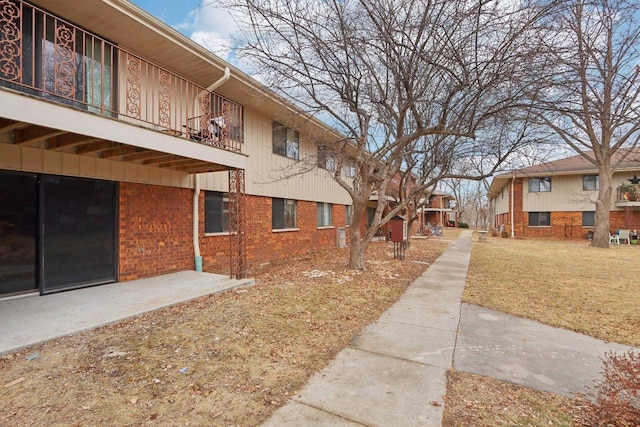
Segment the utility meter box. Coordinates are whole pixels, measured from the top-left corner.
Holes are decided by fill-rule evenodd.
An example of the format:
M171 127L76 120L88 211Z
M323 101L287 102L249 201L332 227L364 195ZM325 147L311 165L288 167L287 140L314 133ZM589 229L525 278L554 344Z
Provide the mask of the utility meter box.
M405 218L401 216L396 216L389 220L389 225L391 233L390 237L392 242L404 242L408 240L408 224Z

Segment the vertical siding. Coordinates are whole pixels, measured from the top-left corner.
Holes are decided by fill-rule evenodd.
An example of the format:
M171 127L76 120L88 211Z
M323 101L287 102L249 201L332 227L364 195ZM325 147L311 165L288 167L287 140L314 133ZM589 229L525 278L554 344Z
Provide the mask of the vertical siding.
M597 191L583 191L582 186L582 175L570 175L566 176L553 176L551 179L551 192L529 192L529 178L523 180L523 211L528 212L579 211L591 211L595 210L594 203L597 197Z
M244 152L248 157L247 162L245 190L247 194L270 197L278 197L302 200L327 202L337 204L352 204L347 192L334 181L329 172L316 167L316 145L303 134L300 135L300 162L272 153L272 120L245 107L244 125L245 129L245 137ZM228 187L227 173L210 173L202 176L201 183L203 189L219 191L227 191ZM303 173L299 172L310 169Z
M188 174L180 172L167 170L141 165L130 164L108 160L34 148L4 144L0 144L0 169L40 173L54 174L128 182L160 185L187 188L192 188L192 180Z

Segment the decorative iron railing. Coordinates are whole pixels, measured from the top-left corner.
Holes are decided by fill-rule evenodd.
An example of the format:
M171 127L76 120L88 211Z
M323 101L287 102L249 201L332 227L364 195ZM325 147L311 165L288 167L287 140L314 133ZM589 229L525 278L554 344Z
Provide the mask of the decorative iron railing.
M243 106L185 79L137 55L117 46L62 19L21 0L0 0L0 85L91 112L115 118L231 151L241 151L243 139Z
M636 201L640 201L640 184L623 184L617 188L617 194L616 201L619 202Z

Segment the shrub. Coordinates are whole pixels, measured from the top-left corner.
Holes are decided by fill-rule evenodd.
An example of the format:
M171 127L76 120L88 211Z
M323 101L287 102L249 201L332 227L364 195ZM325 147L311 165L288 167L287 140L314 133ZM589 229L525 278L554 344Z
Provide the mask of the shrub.
M469 228L469 225L466 223L462 222L458 222L458 227L461 228Z
M630 351L622 355L617 355L612 352L607 353L603 361L602 379L595 381L593 387L588 389L585 394L577 398L577 402L584 410L581 415L576 418L577 425L590 426L604 426L623 427L640 426L640 354Z

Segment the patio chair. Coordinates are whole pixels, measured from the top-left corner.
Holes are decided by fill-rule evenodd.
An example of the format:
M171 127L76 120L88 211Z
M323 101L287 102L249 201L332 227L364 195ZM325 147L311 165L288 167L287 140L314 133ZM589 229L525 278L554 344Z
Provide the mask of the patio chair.
M610 233L610 238L609 243L615 243L619 245L620 244L619 239L618 231L614 233Z
M618 243L620 243L620 241L626 241L627 244L630 245L630 230L619 230L618 233Z

